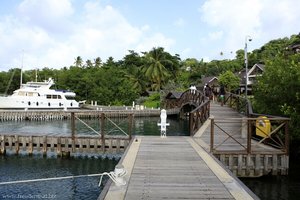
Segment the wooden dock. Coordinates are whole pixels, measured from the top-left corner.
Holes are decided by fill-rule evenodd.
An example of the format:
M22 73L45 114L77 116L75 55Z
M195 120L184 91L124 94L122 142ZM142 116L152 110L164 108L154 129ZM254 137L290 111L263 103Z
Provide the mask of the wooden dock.
M275 175L285 175L288 173L289 163L289 157L284 142L277 142L283 145L276 148L253 139L251 136L247 136L247 128L253 126L249 124L250 120L255 123L255 120L246 117L227 106L221 106L215 103L211 103L210 108L210 117L194 136L195 141L205 149L210 152L238 177L257 177L270 174ZM283 117L281 124L284 130L284 119ZM272 120L271 123L275 123Z
M41 154L46 156L49 154L54 154L58 156L67 156L67 157L78 154L81 155L98 155L107 153L110 154L119 154L124 152L129 144L130 140L129 136L108 136L104 137L94 136L77 136L73 137L67 136L48 136L46 135L40 136L12 135L0 135L0 154L26 154L30 155L35 154Z
M90 110L76 109L71 110L66 110L68 111L60 110L0 110L0 122L5 121L39 121L60 120L64 120L71 119L71 114L76 112L76 116L83 119L89 119L98 118L103 112L107 117L114 118L123 118L129 115L133 115L136 117L156 117L160 115L160 109L153 109L133 110L127 109L119 110L108 109L98 110Z
M174 136L163 138L156 136L146 136L140 137L133 141L124 155L121 163L127 171L125 178L128 183L124 186L116 186L113 182L108 189L103 191L99 198L108 200L123 199L134 200L143 199L154 200L163 199L254 199L258 199L256 196L218 162L213 156L208 153L190 137L178 137Z

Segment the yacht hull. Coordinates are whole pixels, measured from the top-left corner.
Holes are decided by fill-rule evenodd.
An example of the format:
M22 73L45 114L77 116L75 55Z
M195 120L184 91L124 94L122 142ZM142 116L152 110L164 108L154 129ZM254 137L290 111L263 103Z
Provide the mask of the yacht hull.
M21 97L23 98L8 96L6 97L0 97L0 109L70 109L74 109L79 108L79 104L77 101L73 100L53 99L41 99L26 97Z

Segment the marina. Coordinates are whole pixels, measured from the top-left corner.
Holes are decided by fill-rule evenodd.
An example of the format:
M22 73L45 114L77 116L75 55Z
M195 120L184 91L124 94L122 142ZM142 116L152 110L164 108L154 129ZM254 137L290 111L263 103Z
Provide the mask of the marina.
M205 199L215 198L236 199L259 199L234 176L245 177L255 177L269 174L270 172L274 175L286 175L288 170L288 158L286 148L288 143L281 141L282 147L276 148L264 144L265 139L259 140L257 148L251 136L253 127L258 127L251 123L252 118L246 118L238 112L226 106L221 106L212 102L206 101L200 93L187 91L182 95L183 99L178 101L180 106L184 110L179 112L180 118L184 118L184 112L189 112L191 106L196 108L186 116L189 120L190 136L171 136L166 132L167 120L167 111L161 112L161 122L156 124L161 126L161 136L132 136L134 112L126 113L128 111L106 112L97 110L87 111L68 111L63 119L67 119L70 123L70 131L68 136L33 136L22 136L15 134L1 134L1 153L6 153L7 150L18 154L20 150L27 152L30 156L34 151L46 156L48 152L55 153L59 157L69 157L73 155L118 154L124 152L121 160L110 176L113 182L109 181L98 199L138 199L142 198L153 199L163 199L173 195L183 198L193 199L197 197ZM78 123L87 127L94 134L87 136L79 135L76 127ZM111 113L118 113L117 121L127 124L126 132L117 124L109 118L117 116ZM118 129L119 133L109 134L109 130L105 127L109 122ZM98 122L97 130L91 127L84 119L93 119ZM117 174L117 166L122 166L123 174ZM218 119L231 121L220 126ZM286 123L273 130L274 134L283 127ZM240 123L232 122L233 119L239 119ZM224 132L224 136L213 136ZM186 172L192 169L192 175ZM286 121L280 117L280 121ZM284 157L273 157L277 155ZM265 156L269 154L274 156ZM185 174L182 178L181 174Z
M117 120L126 121L128 134L120 129L121 133L118 137L119 141L114 141L116 137L107 137L104 126L108 121L118 127L118 123L111 122L109 114L97 110L89 113L97 113L92 117L84 112L70 112L68 117L71 129L68 139L52 139L58 137L48 138L56 142L50 143L45 135L33 144L33 137L30 142L22 141L22 148L31 150L35 146L35 150L45 151L45 149L50 151L54 149L58 155L63 151L67 155L75 155L81 153L88 155L98 147L105 153L125 152L117 166L124 166L124 177L119 176L116 171L112 173L113 183L109 180L98 199L116 199L116 195L122 199L136 199L145 198L149 199L172 198L176 196L191 199L198 197L203 199L212 198L219 198L225 193L224 199L259 199L235 177L256 177L271 173L275 175L287 173L288 165L285 148L278 150L272 147L268 147L261 141L256 149L248 128L244 129L245 119L241 114L226 106L221 106L212 102L199 101L200 96L196 93L187 93L200 104L194 114L188 115L191 136L171 136L166 132L166 137L152 136L132 136L132 130L134 114L122 115ZM85 124L83 118L93 118L100 123L96 131L90 128L94 136L85 137L77 135L75 126L79 122ZM219 132L215 132L215 125L218 121L218 114L222 115L224 120L231 121L222 126L221 131L230 133L214 138ZM285 157L275 160L264 160L256 155L256 151L260 155L264 152L286 156ZM10 136L19 142L11 142L11 146L17 151L21 147L20 136ZM241 121L236 125L232 122L234 112ZM1 145L6 147L10 144L4 136ZM98 143L91 142L95 136L98 141L103 137L106 139ZM121 136L127 138L127 144L121 142ZM190 102L189 95L185 95L185 101ZM124 178L121 183L127 183L120 186L117 181ZM189 104L182 101L186 109ZM239 128L233 135L233 128ZM252 126L247 119L246 124ZM287 144L282 142L283 148ZM80 137L88 140L79 140ZM230 155L239 155L231 158ZM194 131L197 126L199 131ZM280 125L278 130L284 126ZM158 177L167 176L162 179ZM201 191L201 187L206 188ZM189 174L190 169L193 173ZM230 109L225 111L221 109ZM181 184L179 179L183 181Z

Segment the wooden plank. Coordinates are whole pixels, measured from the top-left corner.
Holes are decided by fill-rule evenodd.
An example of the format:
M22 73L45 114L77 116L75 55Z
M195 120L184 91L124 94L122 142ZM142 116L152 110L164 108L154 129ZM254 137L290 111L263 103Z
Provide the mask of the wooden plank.
M170 137L164 138L148 136L146 137L141 137L141 143L139 147L131 174L129 178L129 182L127 186L112 190L108 190L116 193L119 190L120 194L125 193L124 199L128 199L132 200L139 199L236 199L230 191L233 188L220 180L228 181L228 177L221 178L219 177L222 172L218 172L218 176L215 174L219 169L212 171L208 165L197 152L192 144L186 137ZM105 199L113 199L109 191ZM120 195L118 199L123 199ZM124 157L131 156L126 154ZM215 163L212 165L219 165ZM195 141L193 145L196 145Z

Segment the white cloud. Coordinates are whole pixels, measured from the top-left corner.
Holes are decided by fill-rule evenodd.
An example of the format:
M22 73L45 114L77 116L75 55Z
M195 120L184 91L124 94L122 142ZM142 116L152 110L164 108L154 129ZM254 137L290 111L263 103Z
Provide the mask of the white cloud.
M202 21L208 25L213 31L211 32L217 31L222 32L222 41L215 45L220 49L225 52L235 51L243 48L244 41L246 36L250 34L253 39L249 49L259 48L272 39L276 39L280 37L283 37L298 33L300 25L300 21L299 20L300 16L298 8L300 7L300 2L293 0L228 0L225 1L221 0L207 0L199 9L202 15ZM208 34L203 40L206 44L215 40L217 35Z
M230 46L230 48L240 49L243 39L247 35L255 35L261 26L261 22L259 17L262 7L259 0L245 0L241 1L237 0L229 0L225 1L219 0L210 0L205 2L202 6L200 10L202 14L202 20L209 25L218 29L218 34L208 35L208 40L215 40L217 36L223 36L224 38L223 42L224 46L221 49L227 48L225 46Z
M84 6L78 10L72 5L73 1L69 0L24 0L18 7L16 14L0 18L0 38L1 42L0 55L0 70L16 67L20 66L21 53L24 48L24 63L25 69L31 69L37 67L42 67L59 68L72 65L75 57L80 56L85 60L99 57L104 60L111 56L117 60L122 58L131 49L143 51L147 51L156 46L161 46L168 50L174 44L174 40L168 38L161 33L156 33L152 31L150 26L146 24L140 27L136 27L129 23L127 19L116 9L109 5L103 5L98 1L90 1L84 2Z
M135 49L139 52L148 51L152 49L154 47L165 47L163 48L167 51L169 51L171 48L175 43L176 42L172 39L166 37L162 34L161 33L157 33L148 37L143 37L142 39L136 47Z
M261 20L264 26L259 37L264 38L270 37L270 36L274 39L281 37L288 36L292 33L296 34L299 32L300 22L300 14L299 9L300 5L300 1L294 0L281 0L283 1L278 0L274 1L270 0L265 0L263 6L263 11L260 16L261 16Z
M53 33L60 31L61 32L67 32L67 29L70 25L69 17L71 17L74 12L72 5L70 0L42 0L44 1L36 0L24 0L18 7L18 15L22 20L27 22L31 27L37 26L46 30Z

